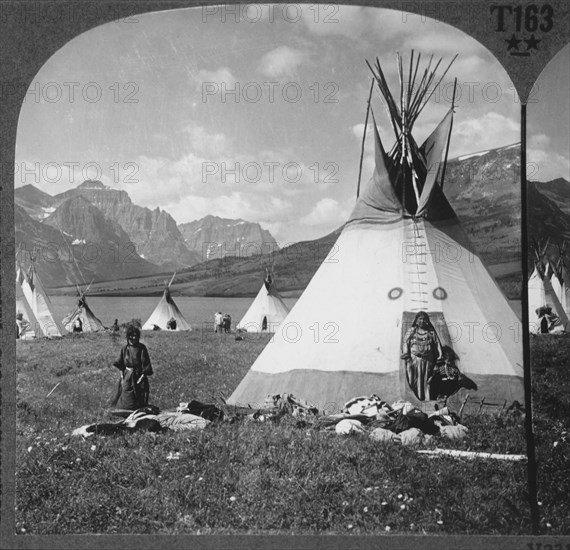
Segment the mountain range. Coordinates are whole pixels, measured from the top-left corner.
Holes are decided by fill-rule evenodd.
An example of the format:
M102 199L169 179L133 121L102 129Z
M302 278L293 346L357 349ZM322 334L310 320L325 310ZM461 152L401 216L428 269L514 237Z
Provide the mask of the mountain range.
M276 247L274 238L257 224L239 220L229 220L211 216L179 226L168 212L159 208L153 210L136 205L125 191L115 190L98 181L87 180L75 188L53 196L31 185L15 188L16 228L16 244L25 262L34 254L38 271L48 287L77 283L144 276L187 268L208 259L238 252L245 255L259 252L266 243Z
M158 273L179 271L172 290L188 295L250 295L257 292L263 278L265 265L272 265L278 278L280 291L296 294L302 291L333 245L342 227L321 239L295 244L280 251L270 233L255 223L209 216L197 221L178 225L167 212L158 208L153 210L135 205L126 192L108 188L98 181L87 181L75 188L53 197L30 185L16 189L16 244L30 251L32 242L49 252L48 242L74 251L60 261L44 261L37 266L49 287L62 287L87 279L95 281L91 289L94 293L117 294L160 294L165 278ZM451 159L447 164L444 191L476 249L499 279L517 281L520 287L520 145L513 145ZM527 182L529 215L528 220L529 244L549 238L553 248L550 252L556 254L556 244L570 239L570 183L561 178L548 182ZM534 256L529 246L529 267ZM101 251L99 258L94 244L98 244Z
M444 191L476 249L483 257L492 272L511 298L517 298L520 293L521 278L520 265L520 232L521 218L520 195L520 144L509 146L452 159L447 163ZM262 283L266 265L273 266L277 286L282 294L294 296L301 293L328 254L334 259L334 244L343 226L318 240L297 243L269 254L256 253L248 257L217 257L179 272L172 287L172 293L193 296L250 296L256 293ZM528 182L528 195L529 268L533 262L532 246L533 240L549 238L554 245L570 238L570 217L567 198L570 193L570 182L560 178L551 182ZM143 294L158 294L163 291L164 277L146 277L139 280L111 281L92 286L92 292L108 295ZM183 224L182 232L187 241L196 233L199 225ZM215 239L214 233L210 233L195 245ZM235 220L221 220L222 224L235 227ZM203 227L208 227L214 217L206 217Z

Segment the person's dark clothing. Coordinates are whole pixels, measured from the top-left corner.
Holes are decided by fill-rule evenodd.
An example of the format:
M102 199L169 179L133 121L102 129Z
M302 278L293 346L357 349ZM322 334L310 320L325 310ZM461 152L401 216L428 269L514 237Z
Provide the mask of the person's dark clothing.
M114 397L112 405L119 409L134 410L148 405L149 389L149 385L147 377L153 374L150 358L146 346L140 342L135 345L126 344L121 350L118 360L113 365L121 371L121 377L115 398Z

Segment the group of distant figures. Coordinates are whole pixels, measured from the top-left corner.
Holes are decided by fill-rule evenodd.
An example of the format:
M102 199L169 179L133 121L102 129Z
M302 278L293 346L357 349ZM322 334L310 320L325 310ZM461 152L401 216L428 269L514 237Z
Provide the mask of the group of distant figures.
M166 326L167 331L168 330L172 330L173 331L177 329L177 323L176 318L172 317L167 321ZM152 329L153 331L157 331L162 329L158 326L159 325L153 324Z
M228 314L222 314L222 312L216 312L214 315L214 331L217 333L231 333L231 316Z
M16 339L25 338L23 335L30 329L31 325L24 317L22 312L17 312L16 317ZM83 333L83 323L80 317L77 317L74 321L72 327L72 333ZM117 325L117 330L119 330L118 323L117 319L115 322Z
M538 330L535 331L540 334L548 334L552 332L559 332L563 328L559 316L552 312L552 308L550 305L546 305L534 310L538 318Z

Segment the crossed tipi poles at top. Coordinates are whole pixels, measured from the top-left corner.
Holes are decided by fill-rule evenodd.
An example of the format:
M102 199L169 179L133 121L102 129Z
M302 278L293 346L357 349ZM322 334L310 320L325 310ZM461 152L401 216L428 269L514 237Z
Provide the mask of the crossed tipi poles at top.
M431 169L427 162L430 152L427 147L433 147L434 143L428 143L430 138L419 148L412 134L413 125L458 56L456 54L436 82L436 73L443 59L439 60L432 69L433 58L432 54L418 83L417 81L421 58L420 53L414 61L414 51L412 50L408 73L408 87L404 81L404 73L402 55L397 54L400 89L400 106L399 108L389 87L378 58L374 67L366 61L373 75L368 103L362 146L363 151L368 121L368 115L371 108L371 98L373 89L376 84L384 101L395 137L395 143L387 156L392 168L399 165L403 174L402 203L406 206L406 182L410 178L415 200L416 210L412 215L419 212L426 202L422 195L422 175ZM442 172L439 179L441 188L443 184L452 128L452 118L449 125ZM455 78L451 110L454 110L457 80ZM357 192L357 199L360 193L360 169ZM377 125L374 119L374 128L377 133ZM440 160L436 158L437 167ZM431 179L435 180L436 173ZM428 196L430 189L426 189ZM433 183L426 187L431 187Z

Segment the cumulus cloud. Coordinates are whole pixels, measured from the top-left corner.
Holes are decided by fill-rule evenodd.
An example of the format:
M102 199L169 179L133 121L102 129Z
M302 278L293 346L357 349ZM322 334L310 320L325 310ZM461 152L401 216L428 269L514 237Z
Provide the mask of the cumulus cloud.
M257 222L265 226L270 223L283 223L291 219L293 205L289 202L278 198L267 200L267 198L259 195L253 195L245 191L232 191L209 197L197 195L184 196L179 202L174 202L167 205L167 209L179 223L195 220L210 214L233 219L240 218L248 221Z
M548 181L561 177L565 178L568 181L570 181L570 160L556 152L538 147L537 148L529 147L527 150L527 176L529 180Z
M337 200L330 198L323 198L313 207L309 214L300 219L300 223L308 226L327 225L339 225L345 221L349 214L348 208L340 204Z
M318 36L335 35L355 40L359 40L365 34L376 31L376 38L378 39L377 29L382 28L381 39L386 40L403 30L402 12L394 10L341 5L334 3L329 4L314 5L309 9L304 9L302 20L310 32Z
M202 102L207 103L209 99L216 96L219 98L221 94L225 93L225 90L233 90L238 80L228 67L222 67L214 70L201 69L195 76L196 88L200 93L202 98Z
M490 112L478 118L470 118L454 124L450 149L450 158L457 156L495 148L515 143L520 141L520 125L519 121L505 116L495 112Z
M550 144L550 137L543 133L540 133L529 136L528 141L528 147L531 149L544 148Z
M269 52L262 57L259 67L259 71L263 74L269 77L294 76L298 67L306 59L306 53L286 46L280 46Z
M222 133L210 133L205 130L204 127L197 125L186 126L185 132L189 138L189 142L193 151L206 157L211 157L216 158L227 152L229 145L229 141L226 135Z

